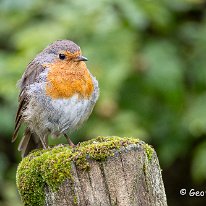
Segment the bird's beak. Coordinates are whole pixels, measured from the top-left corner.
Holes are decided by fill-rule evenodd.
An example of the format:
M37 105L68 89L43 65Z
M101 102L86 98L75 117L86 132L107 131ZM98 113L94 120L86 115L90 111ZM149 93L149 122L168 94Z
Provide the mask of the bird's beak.
M85 57L83 56L79 56L74 60L77 61L87 61L89 60Z

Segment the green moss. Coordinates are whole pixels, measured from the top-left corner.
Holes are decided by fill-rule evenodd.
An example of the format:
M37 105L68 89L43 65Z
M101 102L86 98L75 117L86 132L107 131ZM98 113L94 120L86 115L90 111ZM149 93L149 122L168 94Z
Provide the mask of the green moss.
M68 179L70 176L71 161L65 159L70 157L72 152L68 147L54 147L56 148L45 150L38 150L33 152L21 161L18 167L17 172L17 186L25 206L28 205L32 206L33 205L44 205L44 188L45 184L49 185L55 191L67 175ZM67 163L62 168L62 162L64 165L65 161Z
M75 162L75 163L79 168L84 170L89 169L89 162L87 161L88 157L98 161L102 161L109 157L114 155L114 151L116 151L123 147L133 144L139 143L139 140L134 138L122 138L112 136L114 137L100 137L80 143L77 147L73 148L66 146L58 146L44 150L36 150L31 153L25 158L21 162L18 167L17 172L17 186L23 202L25 206L44 205L45 198L44 189L45 185L47 185L54 191L58 190L59 186L63 183L64 180L68 179L72 180L71 167L71 162ZM143 144L149 160L151 158L153 153L153 149L147 144ZM74 195L74 203L78 202Z
M145 144L143 146L147 155L148 159L151 161L154 151L154 149L150 146L151 145Z
M124 138L113 136L111 137L99 137L80 143L79 147L76 147L74 152L73 155L73 159L76 163L79 168L84 169L89 169L89 164L87 160L87 157L91 157L90 158L98 161L102 161L106 159L107 157L112 156L114 155L114 151L120 149L121 147L125 147L131 144L136 144L140 141L139 140L134 138Z

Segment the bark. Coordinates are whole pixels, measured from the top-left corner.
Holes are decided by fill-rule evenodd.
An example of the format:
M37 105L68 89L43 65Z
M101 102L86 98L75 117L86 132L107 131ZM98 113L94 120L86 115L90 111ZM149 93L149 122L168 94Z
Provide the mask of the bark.
M46 206L120 206L166 206L167 202L158 159L155 151L150 159L142 145L131 145L119 152L115 152L115 156L107 158L105 161L96 161L88 158L90 168L87 172L80 169L72 162L72 172L73 180L66 180L61 186L58 192L53 192L47 187L45 188L46 198Z

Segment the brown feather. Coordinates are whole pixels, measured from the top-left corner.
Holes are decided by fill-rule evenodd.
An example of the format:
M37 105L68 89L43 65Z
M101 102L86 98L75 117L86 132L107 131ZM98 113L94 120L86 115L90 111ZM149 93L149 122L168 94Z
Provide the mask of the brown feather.
M24 120L23 113L24 110L26 109L29 102L29 97L27 93L27 87L36 81L36 80L39 75L44 69L45 68L34 59L28 66L21 79L19 82L20 91L19 98L19 104L18 109L16 114L15 123L15 127L14 132L12 137L12 141L13 143L16 139L18 134L18 132Z
M16 123L14 132L12 137L12 141L13 143L16 139L18 135L18 132L20 128L22 121L23 120L19 119L18 123Z
M42 145L40 140L36 134L33 134L30 130L29 128L26 128L24 135L22 138L21 142L19 143L18 150L22 152L21 153L22 158L26 156L33 150L38 148L42 148Z
M24 134L24 135L21 140L18 147L18 151L23 151L24 149L25 148L26 148L31 137L31 133L29 129L27 127Z

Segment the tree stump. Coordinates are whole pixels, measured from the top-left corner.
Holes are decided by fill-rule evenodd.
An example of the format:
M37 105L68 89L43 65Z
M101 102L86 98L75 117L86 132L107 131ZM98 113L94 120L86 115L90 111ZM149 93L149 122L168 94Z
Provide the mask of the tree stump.
M41 150L33 152L23 159L18 168L17 173L17 185L24 205L67 206L139 206L165 206L167 205L164 187L161 175L161 171L156 153L153 148L138 139L114 137L98 137L83 143L73 149L67 146L59 146L46 150Z

